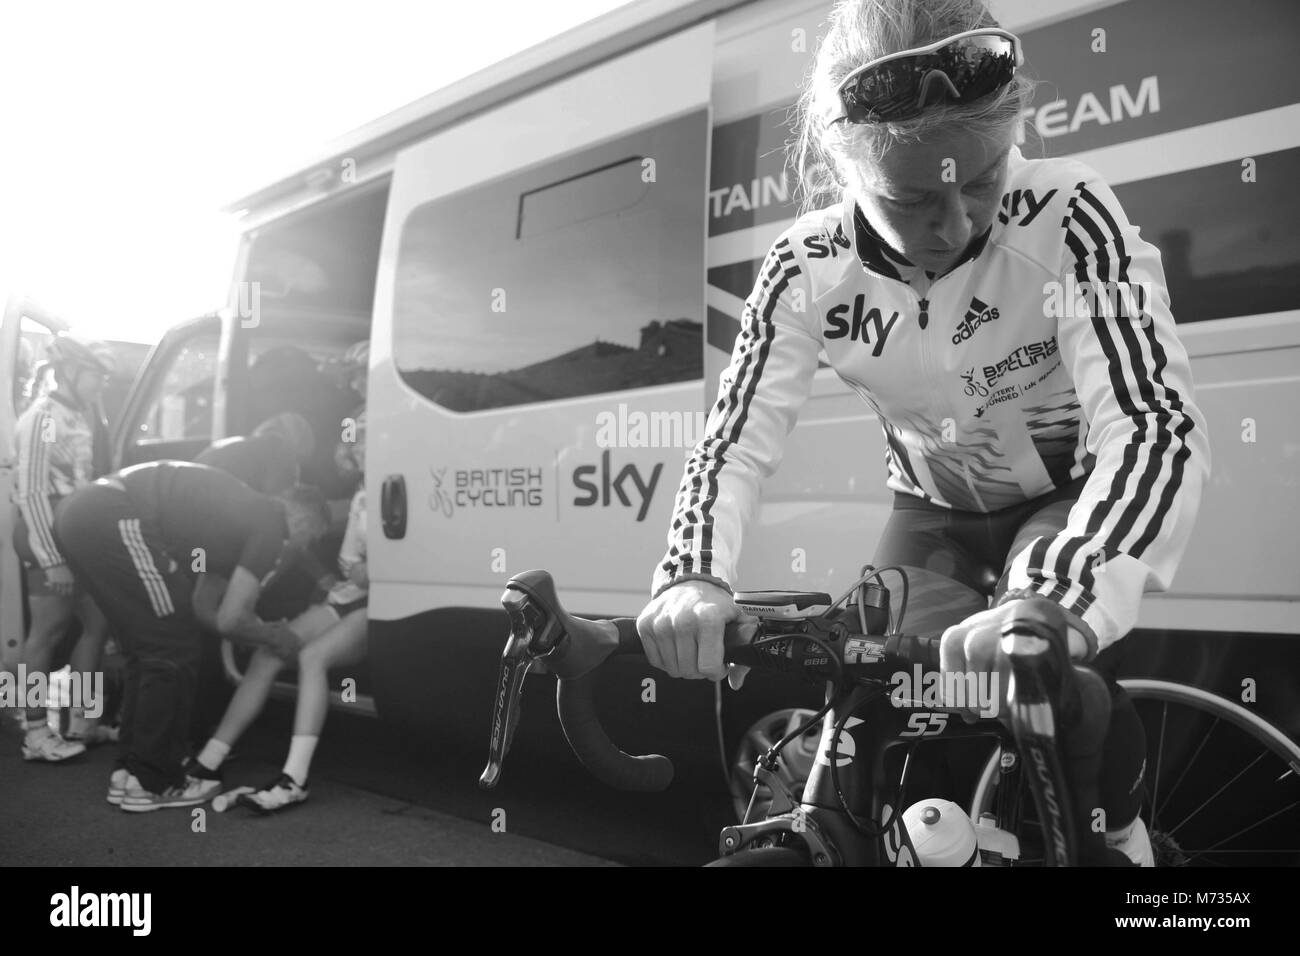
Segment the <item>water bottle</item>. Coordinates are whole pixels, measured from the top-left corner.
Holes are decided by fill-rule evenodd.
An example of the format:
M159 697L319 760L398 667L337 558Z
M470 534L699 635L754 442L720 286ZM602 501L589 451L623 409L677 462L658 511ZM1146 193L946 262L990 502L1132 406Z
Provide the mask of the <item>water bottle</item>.
M928 799L912 804L904 813L903 821L921 867L952 867L982 866L975 829L966 813L956 804L948 800Z

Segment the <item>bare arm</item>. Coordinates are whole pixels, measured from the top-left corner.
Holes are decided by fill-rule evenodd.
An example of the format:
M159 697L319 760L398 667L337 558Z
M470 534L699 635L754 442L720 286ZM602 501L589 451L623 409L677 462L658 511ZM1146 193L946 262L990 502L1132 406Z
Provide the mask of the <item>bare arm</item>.
M255 607L261 591L260 582L244 567L236 567L215 614L215 629L223 636L242 644L267 647L282 656L297 649L297 639L285 623L269 623L261 620L255 613Z

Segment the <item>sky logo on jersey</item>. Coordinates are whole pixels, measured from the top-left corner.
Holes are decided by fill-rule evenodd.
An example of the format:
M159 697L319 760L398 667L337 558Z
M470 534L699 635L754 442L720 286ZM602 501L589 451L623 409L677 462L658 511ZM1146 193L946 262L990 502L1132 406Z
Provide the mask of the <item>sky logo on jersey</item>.
M963 318L956 327L951 341L955 346L971 338L975 332L982 324L997 320L1000 315L999 310L995 307L989 307L977 297L973 297Z
M838 257L838 249L842 248L846 250L850 249L850 243L841 226L837 226L833 235L823 234L806 236L803 241L809 260L831 257Z
M1004 225L1019 218L1023 210L1024 218L1019 220L1018 225L1023 226L1029 225L1048 204L1058 189L1053 188L1040 200L1036 200L1033 191L1017 189L1003 195L1001 202L1002 210L998 213L999 222Z
M846 317L850 309L849 304L840 304L829 309L826 314L829 325L824 334L826 339L837 339L847 337L869 345L875 343L871 355L878 358L883 350L887 338L900 313L894 312L887 323L878 307L865 310L865 295L859 294L853 299L851 324Z

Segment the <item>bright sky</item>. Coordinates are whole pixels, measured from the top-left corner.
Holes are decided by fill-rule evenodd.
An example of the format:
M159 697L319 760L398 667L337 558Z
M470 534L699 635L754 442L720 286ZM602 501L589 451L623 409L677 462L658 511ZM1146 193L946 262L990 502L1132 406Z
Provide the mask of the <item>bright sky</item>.
M224 305L233 267L237 230L218 207L285 174L323 143L503 58L624 4L616 0L497 0L488 4L391 0L206 0L202 4L121 0L108 3L8 3L0 6L0 34L6 41L0 65L0 263L6 289L33 297L90 336L152 343L172 324Z

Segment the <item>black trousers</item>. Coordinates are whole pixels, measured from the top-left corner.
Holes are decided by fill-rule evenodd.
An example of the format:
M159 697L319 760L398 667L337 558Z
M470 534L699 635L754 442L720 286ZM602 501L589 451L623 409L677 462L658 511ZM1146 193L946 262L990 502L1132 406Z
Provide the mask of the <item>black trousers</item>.
M903 629L910 633L932 633L956 624L988 606L988 598L999 598L1006 590L1010 562L1038 536L1054 536L1065 528L1070 510L1086 484L1086 476L1037 499L989 514L949 510L910 495L895 494L894 508L876 549L874 566L904 565L929 571L919 595L914 588L908 605L918 608L916 616L909 612ZM1098 798L1108 829L1116 829L1133 820L1140 811L1146 745L1143 727L1131 700L1115 680L1121 653L1117 642L1101 652L1092 665L1106 681L1111 698L1110 722L1102 751ZM964 805L969 794L952 797ZM949 769L959 756L951 754ZM963 778L970 768L961 768Z
M193 581L170 556L151 518L125 492L98 482L80 489L64 500L55 521L55 538L76 578L102 609L125 655L126 672L119 743L120 763L136 776L145 789L156 793L184 782L183 768L200 658L200 638L191 603Z

